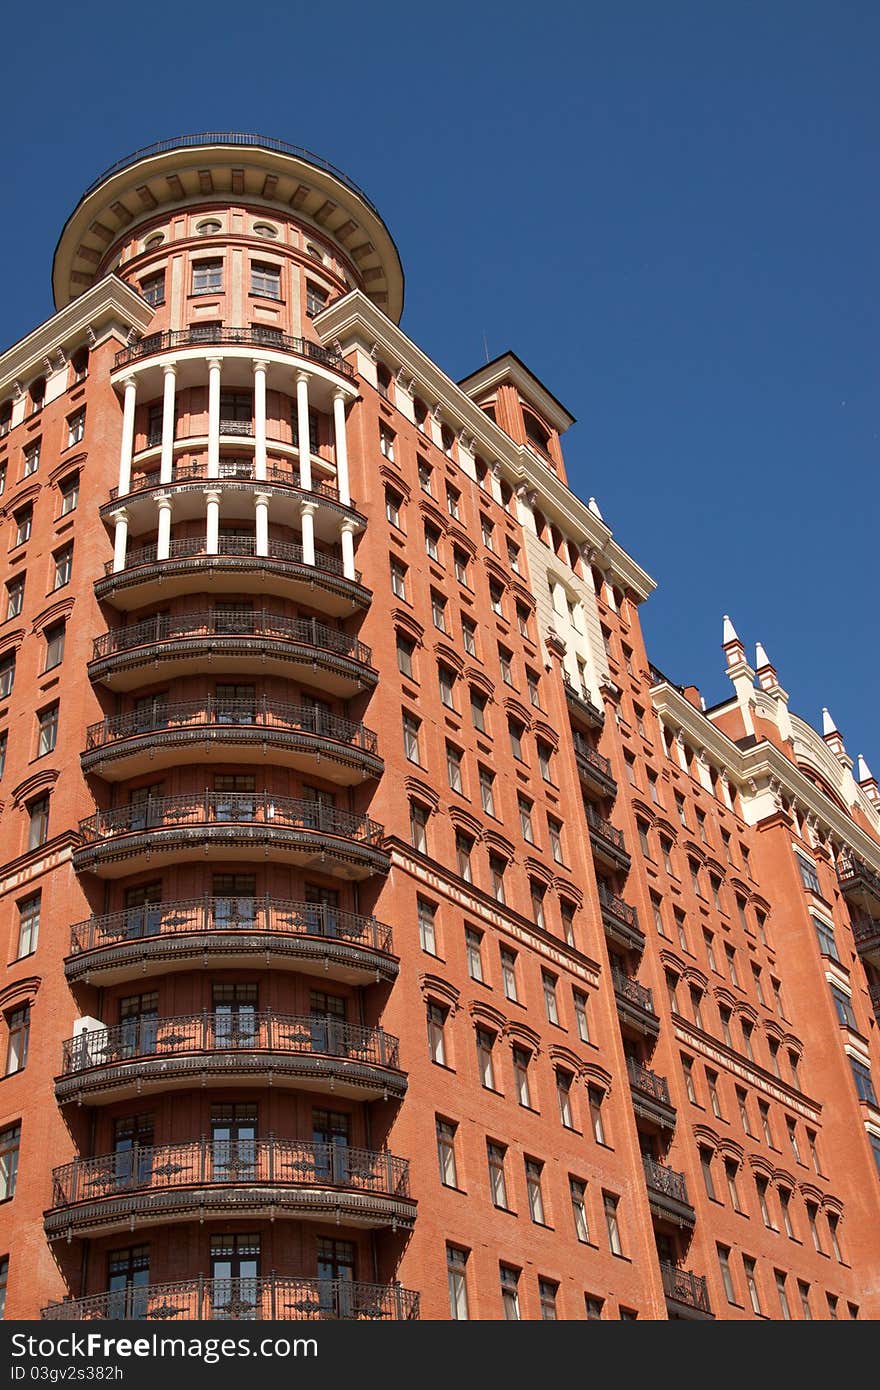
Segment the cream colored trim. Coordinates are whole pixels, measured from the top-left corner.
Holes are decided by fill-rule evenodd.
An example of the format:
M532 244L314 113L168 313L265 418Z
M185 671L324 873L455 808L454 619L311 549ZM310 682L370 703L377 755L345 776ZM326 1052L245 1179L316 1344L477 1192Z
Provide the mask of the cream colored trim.
M396 371L403 367L407 376L416 379L418 393L430 404L441 403L444 421L457 431L465 428L490 465L497 461L514 489L521 484L537 494L542 512L575 544L595 553L596 562L603 570L611 572L616 582L643 600L655 589L655 581L612 539L612 531L530 449L516 444L481 408L388 318L359 291L353 291L327 307L313 322L323 344L339 341L346 353L359 348L368 356L374 344L379 347L389 369Z
M153 318L154 311L133 288L111 273L66 308L59 311L0 356L0 396L14 389L16 380L24 385L34 375L44 373L44 359L73 342L80 347L90 328L98 339L113 332L124 343L131 327L143 332Z

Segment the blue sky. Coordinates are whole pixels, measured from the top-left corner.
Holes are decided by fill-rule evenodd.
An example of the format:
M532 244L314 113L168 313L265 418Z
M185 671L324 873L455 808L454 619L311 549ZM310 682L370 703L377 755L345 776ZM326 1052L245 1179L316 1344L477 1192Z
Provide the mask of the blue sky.
M379 206L397 240L408 278L403 328L455 378L475 369L488 351L516 350L578 418L565 443L572 486L583 495L595 494L618 539L660 582L642 615L652 657L674 680L697 682L711 703L727 694L720 649L721 613L729 611L747 645L762 639L798 712L816 724L822 704L830 706L852 755L862 750L880 776L880 730L877 726L878 315L878 177L880 8L870 0L608 0L604 3L447 3L435 10L408 3L258 6L155 4L129 10L86 1L77 6L50 3L6 20L3 262L16 270L2 297L0 340L9 344L50 313L49 274L56 236L84 187L113 159L157 138L206 129L258 130L313 149L346 170Z

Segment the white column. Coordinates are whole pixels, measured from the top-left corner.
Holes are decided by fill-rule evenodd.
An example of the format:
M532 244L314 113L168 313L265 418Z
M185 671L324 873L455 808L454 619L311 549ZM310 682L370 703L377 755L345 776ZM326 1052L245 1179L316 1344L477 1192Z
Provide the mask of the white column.
M206 490L206 553L217 555L219 546L219 527L220 493L217 489Z
M306 503L301 506L301 526L303 559L305 564L314 565L315 561L314 528L314 517L316 510L315 504Z
M118 479L118 497L124 496L130 492L137 386L136 377L127 377L124 381L124 396L122 430Z
M175 425L175 396L177 367L172 364L165 364L164 369L163 406L160 483L166 484L172 481L173 471L173 449Z
M112 515L115 524L114 537L114 549L113 572L117 573L125 569L128 528L128 512L123 508L115 511Z
M356 571L354 553L354 535L356 528L355 523L349 520L345 520L341 523L340 530L343 568L344 576L353 581L356 577Z
M310 491L312 487L310 446L309 441L309 405L308 374L299 371L296 378L297 396L297 411L299 450L300 486L304 489Z
M269 536L268 523L269 495L262 492L255 492L255 547L257 556L267 556L269 552Z
M222 360L213 358L208 360L209 376L208 443L207 471L209 477L215 478L219 476L220 401L220 393Z
M266 402L267 362L256 359L253 363L254 381L255 428L255 479L266 480Z
M170 554L171 525L172 521L172 499L166 494L157 494L156 499L158 510L157 543L157 560L167 560Z
M340 501L345 505L351 504L347 450L345 408L346 398L344 392L336 391L333 398L334 432L337 484Z

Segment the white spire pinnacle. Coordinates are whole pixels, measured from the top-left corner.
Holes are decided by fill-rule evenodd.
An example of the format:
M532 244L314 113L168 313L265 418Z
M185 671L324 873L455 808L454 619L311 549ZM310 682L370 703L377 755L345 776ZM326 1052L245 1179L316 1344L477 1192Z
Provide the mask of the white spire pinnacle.
M759 640L756 644L756 652L755 663L757 669L772 665L761 642Z
M591 496L588 500L588 509L597 517L601 520L605 520L604 519L595 498Z
M834 734L839 732L835 723L827 707L823 707L822 712L822 730L823 736Z
M723 615L723 640L722 645L725 646L731 643L740 641L736 631L728 615Z
M860 784L873 779L873 775L868 765L863 756L859 753L857 763L857 780Z

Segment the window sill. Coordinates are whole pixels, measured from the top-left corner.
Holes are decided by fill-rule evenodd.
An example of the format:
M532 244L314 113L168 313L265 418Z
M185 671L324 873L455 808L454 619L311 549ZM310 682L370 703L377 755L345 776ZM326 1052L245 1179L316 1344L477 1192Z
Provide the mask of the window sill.
M445 1071L451 1074L456 1074L455 1068L445 1063L437 1061L436 1059L430 1058L432 1065L436 1066Z

